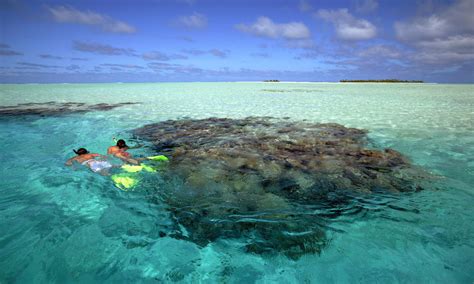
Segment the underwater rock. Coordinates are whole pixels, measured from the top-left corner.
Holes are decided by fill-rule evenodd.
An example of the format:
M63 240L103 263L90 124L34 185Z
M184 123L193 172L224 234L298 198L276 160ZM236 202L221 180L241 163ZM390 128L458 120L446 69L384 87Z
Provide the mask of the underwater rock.
M0 117L24 116L26 115L49 116L54 116L70 114L75 113L82 113L94 111L105 111L109 110L126 105L137 104L132 102L128 102L113 104L100 103L98 104L91 104L70 102L64 103L56 102L50 101L52 102L38 103L27 103L19 104L15 106L0 106Z
M134 131L137 136L151 142L155 150L171 157L167 170L161 174L170 181L182 180L182 184L171 187L175 192L168 192L165 199L178 223L187 230L182 235L200 245L204 245L219 238L244 238L246 251L260 253L279 251L292 258L297 258L306 253L319 253L326 243L325 230L328 219L306 212L305 206L323 206L343 203L351 195L384 191L390 193L395 193L421 190L419 181L427 176L424 171L411 165L408 159L393 149L369 149L365 130L349 128L333 123L294 122L266 117L250 117L242 119L213 118L198 120L171 120L144 126Z

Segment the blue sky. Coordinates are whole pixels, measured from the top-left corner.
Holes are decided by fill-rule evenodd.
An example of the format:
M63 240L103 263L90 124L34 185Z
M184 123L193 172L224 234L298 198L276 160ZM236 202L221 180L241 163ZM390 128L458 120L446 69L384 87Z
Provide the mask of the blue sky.
M176 81L258 81L268 79L277 79L291 81L338 81L342 79L377 79L392 78L436 82L473 83L474 76L474 0L445 1L423 0L417 1L363 0L341 1L225 0L71 1L43 1L3 0L0 5L0 82L36 83L61 82L153 82Z

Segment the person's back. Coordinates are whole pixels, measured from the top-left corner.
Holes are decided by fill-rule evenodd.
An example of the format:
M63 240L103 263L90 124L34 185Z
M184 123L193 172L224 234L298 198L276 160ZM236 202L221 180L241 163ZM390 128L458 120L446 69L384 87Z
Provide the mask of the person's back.
M74 157L73 160L78 162L82 164L84 162L95 158L101 155L93 153L87 153L89 154L85 154Z
M95 157L105 157L101 155L96 153L91 153L84 148L81 148L77 150L73 150L77 156L71 158L66 161L66 165L71 166L73 162L77 162L88 167L93 171L100 174L105 175L109 175L108 170L113 167L108 161L102 160L96 160Z

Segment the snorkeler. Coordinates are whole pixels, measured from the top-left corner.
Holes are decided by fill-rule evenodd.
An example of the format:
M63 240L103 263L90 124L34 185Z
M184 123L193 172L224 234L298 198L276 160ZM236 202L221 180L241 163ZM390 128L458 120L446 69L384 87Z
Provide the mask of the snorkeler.
M78 155L72 158L71 158L66 161L66 165L71 166L73 163L75 161L90 168L94 172L99 173L102 175L109 175L109 170L114 166L107 161L103 160L97 160L94 158L99 157L106 158L108 157L95 153L91 153L84 148L80 148L77 150L72 150Z
M138 165L140 164L140 159L133 158L130 153L126 152L130 147L129 147L123 139L119 139L116 143L116 145L114 146L110 146L107 151L107 154L112 155L126 162L131 164Z

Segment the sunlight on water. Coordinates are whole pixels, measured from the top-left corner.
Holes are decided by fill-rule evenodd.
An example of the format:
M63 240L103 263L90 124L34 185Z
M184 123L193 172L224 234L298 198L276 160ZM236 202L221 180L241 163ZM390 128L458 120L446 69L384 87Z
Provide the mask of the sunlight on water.
M232 283L361 282L408 282L469 283L473 282L474 230L473 198L474 170L474 85L397 84L227 83L164 83L157 84L0 85L0 106L12 106L20 103L57 102L112 103L135 102L140 104L122 106L108 111L98 111L60 116L0 116L1 154L3 181L0 191L0 282L36 283L45 282L137 282L144 281ZM220 117L243 118L250 116L289 117L290 121L335 122L346 126L369 130L368 138L374 147L395 149L411 159L414 164L437 176L425 191L394 195L382 193L366 196L356 196L348 202L331 207L308 206L302 214L314 214L330 221L318 224L326 233L327 243L320 254L308 253L296 259L288 258L284 253L256 254L244 251L247 240L243 238L218 238L204 246L185 239L188 228L176 225L176 217L166 200L172 192L183 188L179 180L171 182L154 173L143 174L140 185L133 191L119 191L108 177L100 176L80 167L71 169L64 166L65 160L73 155L72 148L86 147L93 152L105 153L113 137L122 137L134 143L149 143L133 139L132 130L147 124L171 119ZM130 152L138 156L153 155L153 147L144 147Z

